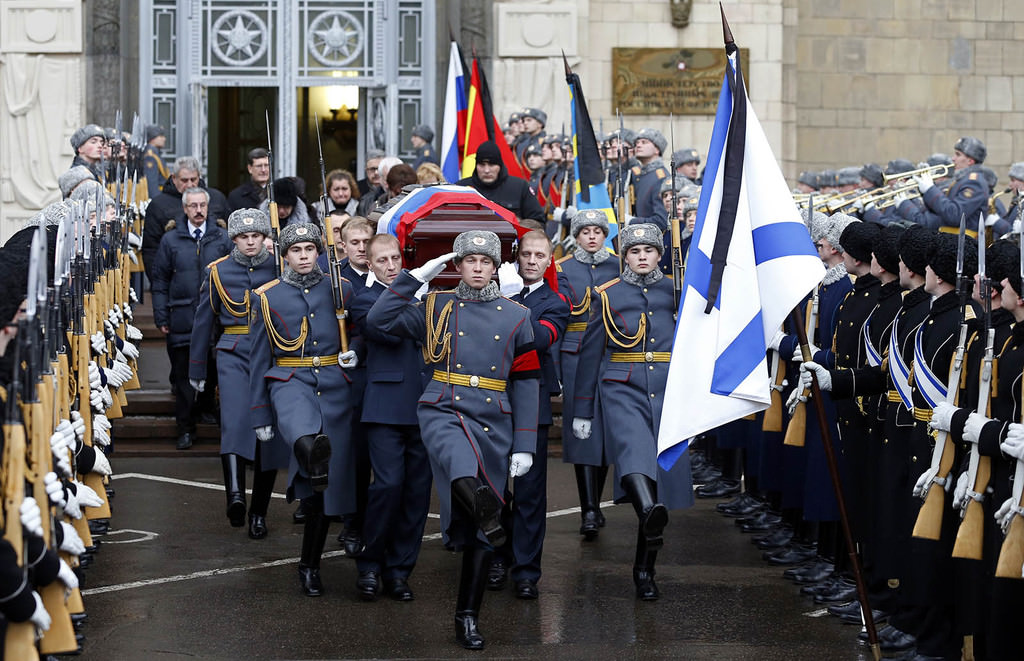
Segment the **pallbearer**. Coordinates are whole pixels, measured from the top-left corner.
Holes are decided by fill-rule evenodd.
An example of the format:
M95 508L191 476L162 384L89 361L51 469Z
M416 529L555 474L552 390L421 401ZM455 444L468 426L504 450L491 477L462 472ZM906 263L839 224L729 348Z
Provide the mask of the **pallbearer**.
M258 297L251 307L251 423L260 442L271 443L276 430L292 450L289 474L288 499L305 498L307 507L299 569L301 587L307 596L319 596L323 590L319 572L319 564L331 517L354 511L353 449L350 440L352 402L350 388L351 380L344 371L357 365L355 349L342 352L331 281L315 263L323 244L318 227L312 224L296 223L282 229L278 240L286 262L280 277L255 290ZM342 278L340 283L345 303L352 298L352 286Z
M274 260L264 244L270 233L270 223L266 214L258 209L238 209L228 217L228 235L235 245L228 255L210 264L203 282L191 337L190 384L199 393L206 388L207 356L216 320L224 330L216 345L221 411L221 454L227 498L227 515L233 528L244 526L246 516L245 481L245 462L254 463L253 497L248 515L248 535L256 540L267 536L266 516L277 470L288 466L287 448L278 438L265 443L258 442L252 428L239 413L249 408L250 344L249 324L252 290L275 278Z
M501 258L498 236L489 231L472 230L456 236L453 252L429 261L421 267L400 274L369 311L368 325L422 342L424 358L432 378L419 400L417 412L423 440L429 455L441 506L441 525L447 545L464 551L455 617L456 641L467 649L483 649L485 642L477 624L493 548L505 541L499 518L507 476L514 478L527 474L536 448L540 369L528 309L500 295L497 283L491 282ZM461 278L456 290L428 293L420 303L414 293L442 271L446 261L453 258Z
M617 277L619 273L619 259L604 247L609 230L608 218L602 210L588 209L575 214L571 223L571 234L577 245L573 253L557 262L559 291L570 299L570 316L564 336L558 346L563 394L563 461L574 464L582 517L580 532L588 541L596 538L605 520L599 509L600 496L607 472L608 462L604 453L602 428L594 429L588 439L578 439L572 434L571 425L564 423L572 420L576 385L576 371L582 339L588 322L594 313L601 310L594 304L596 287Z
M668 510L691 506L694 501L689 461L678 461L669 473L657 465L657 439L675 325L673 286L657 266L664 247L661 229L651 224L636 224L625 228L620 235L620 245L625 254L625 266L620 277L595 288L594 312L584 336L576 374L576 388L572 426L576 438L587 439L595 426L603 428L605 452L615 467L620 484L636 511L639 521L635 563L633 574L638 599L655 600L660 596L654 580L656 553L663 544L662 532L668 520ZM593 405L599 396L602 405L599 410Z

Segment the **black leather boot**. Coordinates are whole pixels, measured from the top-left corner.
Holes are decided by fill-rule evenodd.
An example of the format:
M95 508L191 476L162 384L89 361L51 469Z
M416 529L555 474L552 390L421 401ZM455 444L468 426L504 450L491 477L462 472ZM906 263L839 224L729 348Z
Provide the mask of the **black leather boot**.
M266 522L266 516L273 489L277 471L272 470L255 472L249 515L248 536L253 539L264 539L268 533L268 528Z
M641 528L638 532L637 545L633 575L637 598L644 601L653 601L658 599L660 594L654 580L655 572L655 563L658 551L650 546L644 532Z
M668 511L664 505L656 502L656 483L645 475L638 473L625 474L621 479L623 488L629 496L639 519L641 532L645 538L647 548L652 551L661 547L663 543L662 532L668 521Z
M587 541L592 541L598 536L600 527L598 519L599 510L598 503L598 496L596 492L598 467L587 465L579 464L574 466L581 507L581 525L579 533Z
M245 464L241 457L235 454L223 454L221 457L227 502L226 513L232 527L241 527L245 525L246 504L245 497Z
M299 467L310 479L314 492L322 492L327 488L329 461L331 454L330 442L327 436L322 434L303 436L296 440L293 450L295 456L298 461Z
M462 647L472 650L482 650L485 646L485 641L478 627L478 620L492 555L492 550L473 546L466 548L463 552L462 564L455 616L455 632L456 640Z
M304 525L301 556L298 570L302 591L307 596L314 597L322 595L323 589L319 571L320 561L328 532L330 521L323 511L323 502L322 495L318 494L306 500L306 506L307 510Z
M500 546L505 543L506 535L500 520L502 504L498 497L488 485L482 484L477 477L465 477L454 480L451 484L451 497L458 502L482 531L490 543L495 546Z
M595 500L597 504L597 517L599 527L605 527L606 523L606 519L600 509L600 498L603 491L607 476L610 468L606 465L597 468L594 486Z

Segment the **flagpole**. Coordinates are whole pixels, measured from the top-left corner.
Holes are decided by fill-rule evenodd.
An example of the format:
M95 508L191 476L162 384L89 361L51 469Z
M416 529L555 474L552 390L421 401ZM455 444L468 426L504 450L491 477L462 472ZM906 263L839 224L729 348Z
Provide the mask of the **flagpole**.
M882 658L872 611L869 603L867 589L858 555L851 531L830 429L824 409L821 390L814 372L810 371L812 378L812 397L829 469L831 479L837 502L841 525L855 579L858 597L870 647L876 661ZM808 342L802 311L798 305L792 312L792 318L798 339L803 359L806 362L813 360Z

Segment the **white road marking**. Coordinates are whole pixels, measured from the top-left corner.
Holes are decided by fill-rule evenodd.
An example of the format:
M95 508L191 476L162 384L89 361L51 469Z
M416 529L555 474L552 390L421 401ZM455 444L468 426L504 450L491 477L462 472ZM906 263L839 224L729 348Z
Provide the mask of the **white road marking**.
M115 530L110 530L104 535L102 540L104 544L129 544L152 540L160 535L154 532L131 529L117 529ZM108 539L113 536L120 535L127 533L134 533L139 535L139 537L119 541Z
M806 617L815 618L819 618L828 615L828 608L823 608L803 613L802 615Z
M298 563L299 557L292 557L260 563L194 572L190 573L104 586L82 590L82 596L115 592L236 573ZM138 473L123 473L111 476L111 479L121 479L134 478L213 490L222 491L224 486L188 480ZM107 536L128 532L132 532L151 536L129 541L119 542L111 540L111 544L147 541L156 537L156 533L127 529L108 531ZM546 513L546 518L553 518L581 512L581 507L573 507ZM343 549L323 553L322 558L326 559L344 555ZM441 533L423 535L423 542L442 539ZM605 508L614 506L614 501L605 501L599 504ZM440 518L440 514L428 513L429 518ZM284 495L275 493L273 497L284 498Z

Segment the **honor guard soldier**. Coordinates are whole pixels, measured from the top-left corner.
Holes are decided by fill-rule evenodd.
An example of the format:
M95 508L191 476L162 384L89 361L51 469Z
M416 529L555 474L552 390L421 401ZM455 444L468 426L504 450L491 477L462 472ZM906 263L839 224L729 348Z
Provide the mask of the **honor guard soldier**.
M616 278L619 273L619 262L616 256L604 247L609 230L608 218L604 211L593 209L579 211L572 219L571 234L576 243L575 252L557 261L559 291L569 299L570 315L565 333L559 346L558 367L561 374L563 398L563 420L573 420L576 389L576 374L583 336L592 315L601 310L594 304L597 295L594 291L598 286ZM580 533L588 541L595 539L604 523L599 504L609 463L604 451L602 426L598 425L587 439L578 439L573 435L571 425L562 425L563 461L574 465L581 506L581 521ZM600 403L595 403L595 410L601 410Z
M160 125L146 125L145 130L146 145L143 155L143 169L148 191L149 200L155 197L160 193L161 187L170 175L169 171L162 157L162 150L166 143L166 130Z
M215 346L221 409L221 455L227 501L227 515L233 528L244 526L246 517L245 478L246 462L253 464L254 472L251 507L248 512L248 536L254 539L265 538L268 532L266 518L277 470L288 466L288 449L279 438L263 443L258 441L251 427L239 412L249 409L249 398L251 338L248 327L251 310L251 291L274 279L276 258L265 248L264 241L272 233L268 216L257 209L238 209L228 217L228 235L234 244L229 254L210 264L201 288L190 344L189 380L193 390L201 393L206 389L207 355L218 325L223 331Z
M251 352L251 423L262 443L272 442L275 429L292 450L287 499L305 499L306 509L299 573L301 588L307 596L321 596L323 589L319 571L320 560L329 527L329 518L343 515L355 510L355 491L352 470L354 455L350 440L352 401L350 379L344 371L355 367L358 362L354 349L343 351L331 282L315 263L323 242L316 225L297 223L282 228L278 241L286 264L280 277L255 290L257 301L252 304L250 331L253 337ZM338 284L345 304L352 300L352 287L342 278Z
M464 551L455 616L456 641L467 649L483 649L485 641L477 626L494 544L501 545L506 536L499 520L507 478L520 477L530 471L536 446L540 364L536 353L529 309L500 295L497 283L491 282L500 261L500 241L493 232L473 230L457 235L451 253L438 257L411 271L400 274L372 308L367 319L369 326L421 342L431 380L420 397L417 412L421 431L430 459L441 507L441 526L447 546ZM417 303L414 293L442 271L447 260L454 258L461 280L454 291L431 292Z
M579 355L572 426L575 437L585 440L596 426L603 426L605 450L615 467L622 491L633 505L639 521L633 578L639 600L657 600L660 594L654 580L656 555L663 544L662 532L668 521L668 510L689 507L694 503L689 461L679 461L667 472L657 463L657 438L675 326L675 304L672 284L657 267L663 245L661 228L651 224L636 224L623 229L619 236L625 256L625 266L620 277L595 288L594 314L590 318ZM600 397L600 411L594 407Z
M414 340L383 332L366 320L373 305L401 271L401 256L398 240L390 234L378 234L368 243L369 265L373 275L372 281L354 300L351 307L353 320L366 344L366 366L367 380L361 420L366 432L374 479L369 485L365 520L362 530L363 547L356 557L358 570L357 593L364 601L374 601L381 590L381 579L385 594L398 601L411 601L414 597L408 579L417 561L430 501L431 473L416 414L417 401L425 386L421 346Z
M434 136L434 132L430 126L423 124L413 126L411 139L414 149L414 154L415 158L412 167L415 171L422 165L426 163L440 164L436 151L433 147L432 142Z
M667 228L668 214L660 198L661 183L670 175L661 158L668 142L661 132L655 129L647 128L637 132L634 145L635 155L639 164L630 169L634 184L634 206L631 217L627 218L624 224L645 223L655 224L663 233Z
M905 201L898 206L898 214L908 220L938 230L956 233L961 216L966 216L967 227L973 231L978 228L981 219L979 215L984 213L991 189L981 165L986 158L987 150L983 142L973 137L962 137L955 145L953 159L954 170L952 184L946 192L934 185L934 177L926 171L914 176L924 202L924 208L919 208Z
M701 161L698 150L691 148L687 148L675 151L672 155L672 160L675 164L676 168L676 178L677 186L682 186L688 184L700 186L703 183L699 173L699 168ZM680 178L684 178L688 181L680 181Z
M566 299L545 282L544 276L552 257L551 243L544 232L535 229L518 239L517 265L503 264L498 270L499 284L503 295L530 309L535 346L540 362L540 392L536 447L533 466L527 474L517 478L510 513L506 507L509 532L506 545L497 549L488 583L493 589L492 579L498 576L501 588L505 581L505 565L510 565L510 574L515 586L517 599L537 599L538 593L537 584L541 575L541 559L546 528L547 498L547 453L549 428L552 423L551 397L560 393L553 355L568 323L569 307Z
M538 108L524 108L520 113L520 119L523 129L513 144L513 151L518 162L525 165L525 149L534 143L539 148L546 135L544 130L547 119L546 113Z
M88 168L97 181L102 181L103 177L101 170L101 164L106 143L105 130L97 124L89 124L78 129L71 135L70 140L75 156L70 167L82 165Z

